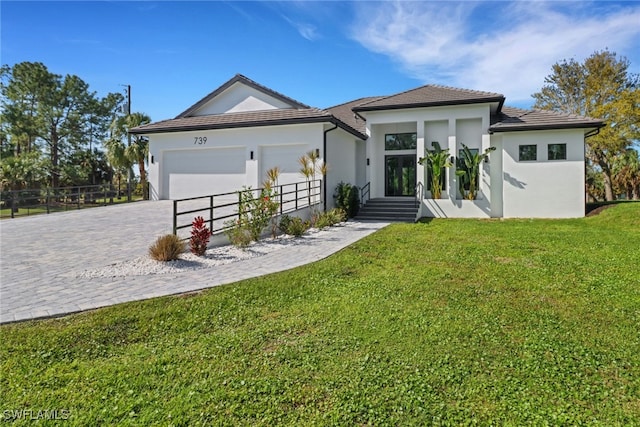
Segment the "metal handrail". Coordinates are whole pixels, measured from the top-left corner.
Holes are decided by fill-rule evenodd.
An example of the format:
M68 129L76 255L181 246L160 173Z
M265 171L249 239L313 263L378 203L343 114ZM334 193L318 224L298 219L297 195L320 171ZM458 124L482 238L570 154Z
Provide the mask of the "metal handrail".
M254 189L248 188L243 190L173 200L173 234L177 235L179 230L192 227L192 214L207 212L209 227L213 235L228 229L232 226L224 224L219 227L214 227L214 221L218 222L239 217L239 209L233 209L232 213L219 211L223 208L232 208L241 204L240 196L243 191L250 191L258 197L265 188ZM308 207L314 206L322 203L321 191L322 187L322 180L313 180L275 186L277 190L275 196L279 202L278 214L281 215L299 210ZM200 201L206 202L203 207L189 207L180 210L180 203ZM218 205L214 202L224 196L233 196L237 195L237 199L232 202L224 201ZM180 217L190 214L190 220L181 222Z
M364 206L365 202L366 204L365 198L365 194L367 195L366 200L368 201L370 198L370 182L367 182L364 186L360 188L360 196L361 194L360 206Z

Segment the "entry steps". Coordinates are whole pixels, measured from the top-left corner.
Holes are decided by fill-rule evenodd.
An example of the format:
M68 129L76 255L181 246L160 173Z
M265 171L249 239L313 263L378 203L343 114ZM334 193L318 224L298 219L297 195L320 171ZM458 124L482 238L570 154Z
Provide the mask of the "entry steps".
M375 198L367 201L360 209L355 219L360 220L374 220L398 222L415 222L418 210L415 199L413 198Z

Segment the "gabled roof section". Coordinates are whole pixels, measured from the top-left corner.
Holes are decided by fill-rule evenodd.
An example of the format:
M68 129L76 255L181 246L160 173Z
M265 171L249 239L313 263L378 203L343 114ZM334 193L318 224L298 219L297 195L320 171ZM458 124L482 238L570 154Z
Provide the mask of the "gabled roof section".
M273 90L254 81L241 74L236 74L234 77L209 94L178 115L175 119L189 117L200 108L237 83L241 83L256 90L290 105L295 109L306 109L311 107Z
M545 110L527 110L505 106L500 112L491 116L491 125L489 128L490 133L502 132L554 129L562 129L583 128L587 129L600 128L606 125L601 120L588 117Z
M495 102L499 103L498 111L506 99L502 94L496 93L464 89L460 89L446 86L434 85L426 85L421 87L371 101L353 108L354 111L374 111L426 107L480 103Z
M327 108L328 111L341 121L347 125L361 133L362 135L366 135L366 121L355 113L353 109L358 106L380 99L384 97L377 96L379 97L366 97L331 107Z

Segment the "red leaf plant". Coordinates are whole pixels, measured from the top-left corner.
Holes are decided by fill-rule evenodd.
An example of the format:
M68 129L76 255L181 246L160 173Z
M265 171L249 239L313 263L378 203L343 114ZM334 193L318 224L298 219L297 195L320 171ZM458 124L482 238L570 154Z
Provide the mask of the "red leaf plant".
M192 225L190 241L190 249L192 253L198 256L203 256L206 252L210 237L212 233L208 227L206 227L203 217L199 216L194 218Z

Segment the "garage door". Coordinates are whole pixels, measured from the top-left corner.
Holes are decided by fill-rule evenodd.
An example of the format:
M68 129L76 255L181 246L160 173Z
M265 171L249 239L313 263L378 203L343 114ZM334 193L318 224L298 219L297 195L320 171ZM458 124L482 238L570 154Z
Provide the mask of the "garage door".
M231 148L222 148L191 150L167 151L163 153L162 173L163 177L162 198L176 199L223 193L240 190L246 183L246 151L244 147L235 147Z
M304 181L304 177L300 173L301 166L297 160L306 153L309 149L307 144L293 144L291 145L269 146L260 146L260 153L261 151L260 184L266 179L266 172L273 167L278 167L281 172L279 179L279 184L285 184Z

